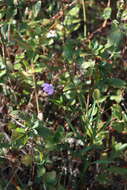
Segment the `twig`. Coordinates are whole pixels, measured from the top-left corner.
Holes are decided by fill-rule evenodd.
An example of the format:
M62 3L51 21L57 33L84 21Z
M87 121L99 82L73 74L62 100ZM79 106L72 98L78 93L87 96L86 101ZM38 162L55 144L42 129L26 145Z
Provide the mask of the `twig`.
M101 26L94 31L95 32L90 33L87 39L85 40L84 41L84 42L88 42L90 40L98 33L103 32L101 31L107 27L107 25L111 25L112 24L107 21L105 24L105 21L104 21Z
M8 115L12 117L10 118L17 124L23 128L26 128L26 126L25 126L14 118L11 114Z
M11 138L9 136L6 132L3 132L3 133L5 137L8 142L11 142Z
M110 23L109 23L107 19L106 19L99 28L97 28L94 32L90 33L88 37L85 41L86 42L87 42L93 38L95 34L96 35L98 33L102 32L103 29L107 27L108 24L112 24ZM111 1L112 0L108 0L107 7L110 7Z
M34 65L32 64L33 75L33 79L35 92L35 98L36 102L37 114L39 115L40 112L39 107L38 95L37 90L37 86L35 76L34 69Z
M63 8L55 15L50 19L53 20L60 19L63 15L65 10L70 7L76 3L76 0L74 1L70 4L65 6L63 10Z
M29 106L30 105L34 95L35 91L36 90L33 90L30 96L30 98L26 107L26 108L28 112Z
M106 27L107 23L108 20L106 19L103 23L102 27L103 25L103 28ZM109 8L111 4L111 0L108 0L107 7L108 8Z
M6 48L3 37L1 31L0 33L0 37L2 48L2 55L1 56L3 60L3 62L5 65L6 69L7 69L6 56Z
M13 175L12 176L4 189L5 190L7 190L9 185L12 181L14 177L19 169L20 168L16 168Z
M83 11L84 23L84 37L85 39L87 35L86 32L87 34L86 23L87 19L86 18L86 13L85 0L82 0Z

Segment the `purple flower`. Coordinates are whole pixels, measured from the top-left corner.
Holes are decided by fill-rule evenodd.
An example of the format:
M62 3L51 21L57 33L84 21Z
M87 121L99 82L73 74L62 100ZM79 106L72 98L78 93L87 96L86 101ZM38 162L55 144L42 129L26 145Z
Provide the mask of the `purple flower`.
M48 94L48 95L52 95L54 92L54 88L52 84L44 83L42 86L44 92Z

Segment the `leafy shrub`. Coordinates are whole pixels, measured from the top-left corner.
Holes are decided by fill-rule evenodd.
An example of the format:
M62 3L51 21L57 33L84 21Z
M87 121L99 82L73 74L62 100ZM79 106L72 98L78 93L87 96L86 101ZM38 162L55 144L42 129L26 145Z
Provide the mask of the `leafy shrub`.
M22 190L31 189L57 190L98 189L121 189L125 187L127 174L126 165L127 160L126 155L127 115L126 94L127 80L126 73L127 69L126 62L126 33L127 5L126 1L113 1L79 0L75 1L67 0L55 1L19 0L1 0L0 3L0 56L0 124L1 122L0 137L1 141L0 148L0 185L1 189L18 189Z

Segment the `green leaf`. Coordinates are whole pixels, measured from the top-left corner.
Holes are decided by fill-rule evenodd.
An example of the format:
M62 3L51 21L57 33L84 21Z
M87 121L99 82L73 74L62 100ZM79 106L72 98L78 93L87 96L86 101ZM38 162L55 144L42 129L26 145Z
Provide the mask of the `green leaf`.
M25 133L25 129L23 128L16 128L16 130L15 131L19 133Z
M22 157L21 162L26 166L31 166L33 161L32 155L28 154L27 154Z
M118 21L114 21L112 25L110 33L108 37L108 45L112 46L117 48L119 45L122 39L123 35L123 34L117 22Z
M123 144L121 143L117 143L115 146L115 150L118 151L122 151L126 149L127 147L127 143Z
M80 24L80 20L81 21L79 17L79 15L80 7L78 6L73 7L70 11L69 11L65 17L64 22L65 27L67 35L68 34L72 32L75 31L79 28Z
M120 95L111 95L110 98L110 100L114 100L118 103L120 103L122 99L122 96Z
M121 19L121 20L126 21L127 19L127 10L125 9L122 14Z
M106 7L104 10L103 15L103 17L105 20L110 18L112 9L110 7Z
M96 178L96 179L100 184L104 184L105 185L110 182L110 180L108 176L108 174L103 174L105 173L98 175Z
M114 100L118 103L120 103L123 98L122 92L119 88L116 92L116 95L111 95L110 98L112 100Z
M0 77L4 77L2 76L6 75L7 71L6 70L2 70L1 72L0 70Z
M89 61L84 61L81 65L81 70L85 71L87 69L91 67L94 67L95 65L95 61L93 60L87 60Z
M93 163L100 164L109 164L113 162L110 160L96 160L98 161L94 161Z
M50 171L52 172L47 172L44 177L45 180L47 184L51 184L52 185L56 184L57 181L56 176L56 171Z
M68 40L65 45L64 48L63 55L65 59L70 60L72 59L74 50L73 51L74 42L72 40Z
M105 82L110 86L116 88L125 88L126 86L126 82L120 79L116 78L108 78L110 79L106 79Z
M39 126L36 130L38 131L38 134L46 140L52 137L53 133L49 128L43 126Z
M14 69L17 70L21 70L22 68L22 66L19 62L18 64L14 64Z
M37 173L38 177L40 177L44 176L45 172L46 174L46 170L43 166L42 168L38 168Z
M74 7L68 12L68 15L75 17L77 17L79 13L80 9L80 7L78 5Z
M36 1L38 2L34 5L33 10L33 17L36 18L37 17L39 12L41 8L41 1Z
M67 190L60 184L59 183L58 188L60 190Z
M117 119L121 120L122 116L122 109L120 105L118 104L114 104L111 109L112 109L112 116L113 118L117 118Z
M63 127L59 127L56 131L53 138L54 143L59 143L63 140L64 136L64 128Z
M101 94L99 89L94 89L93 96L94 99L97 100L101 97Z
M107 169L109 171L114 174L118 174L123 176L126 175L127 175L127 169L125 168L118 167L112 166L111 167Z

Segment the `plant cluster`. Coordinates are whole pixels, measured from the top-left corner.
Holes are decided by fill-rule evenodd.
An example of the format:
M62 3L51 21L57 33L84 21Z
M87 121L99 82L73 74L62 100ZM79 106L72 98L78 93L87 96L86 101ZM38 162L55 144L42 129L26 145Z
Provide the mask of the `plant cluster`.
M100 1L96 0L0 0L0 189L11 190L93 190L106 190L110 189L123 190L127 189L127 89L127 0L104 0Z

